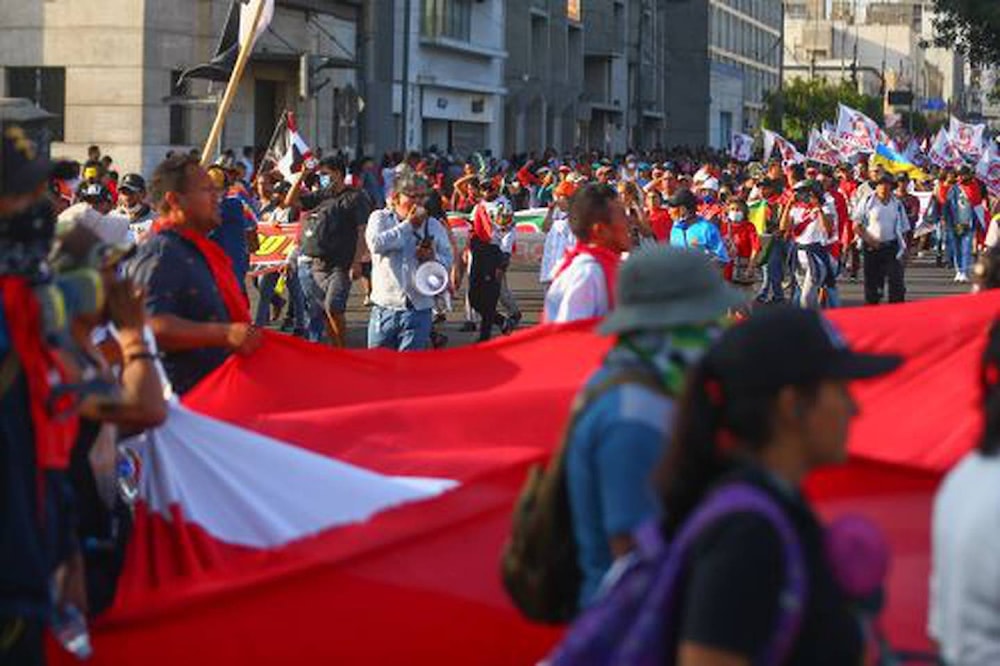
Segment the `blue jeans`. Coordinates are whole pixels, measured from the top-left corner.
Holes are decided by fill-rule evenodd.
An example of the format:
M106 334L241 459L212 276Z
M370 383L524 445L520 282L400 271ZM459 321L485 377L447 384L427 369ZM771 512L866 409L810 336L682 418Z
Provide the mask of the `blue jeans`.
M373 305L371 311L368 332L368 348L386 348L401 351L429 349L432 320L432 310L396 310Z
M345 313L351 289L351 282L346 270L334 267L328 268L315 262L300 261L298 265L298 277L305 300L306 338L315 342L322 340L327 327L328 315Z
M298 276L294 255L285 273L285 283L289 300L288 307L293 319L295 333L299 334L305 330L304 300ZM260 276L257 287L259 296L255 317L255 326L263 327L270 323L270 306L281 272L273 272Z
M967 275L971 269L972 259L972 248L974 233L973 229L969 228L960 236L956 234L953 226L946 227L946 240L947 254L949 261L957 271Z
M758 301L765 301L782 302L785 298L782 287L785 266L787 261L787 243L783 238L772 237L768 260L764 267L762 285L757 296Z

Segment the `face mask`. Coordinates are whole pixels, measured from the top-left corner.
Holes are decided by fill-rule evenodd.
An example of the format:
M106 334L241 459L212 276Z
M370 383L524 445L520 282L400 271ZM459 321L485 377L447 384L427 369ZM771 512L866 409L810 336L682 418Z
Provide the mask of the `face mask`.
M331 184L331 177L327 174L320 174L319 179L320 186L324 189L328 188Z
M703 203L708 204L714 203L716 199L715 195L711 193L707 193L702 196Z
M732 222L739 222L743 221L744 217L742 212L733 211L728 213L727 218Z

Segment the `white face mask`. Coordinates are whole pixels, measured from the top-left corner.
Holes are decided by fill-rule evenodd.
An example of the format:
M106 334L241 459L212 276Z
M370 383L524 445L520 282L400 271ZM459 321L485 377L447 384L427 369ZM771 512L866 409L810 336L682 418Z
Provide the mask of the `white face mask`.
M732 222L739 222L743 221L744 217L742 212L732 211L727 214L728 219Z

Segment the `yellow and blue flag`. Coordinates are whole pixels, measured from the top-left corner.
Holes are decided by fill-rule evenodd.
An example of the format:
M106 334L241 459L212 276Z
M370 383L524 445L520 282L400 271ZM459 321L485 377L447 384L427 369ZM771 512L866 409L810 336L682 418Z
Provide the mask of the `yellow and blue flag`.
M930 177L924 171L914 164L906 157L891 147L884 143L878 143L876 149L869 161L869 167L881 166L888 172L894 174L906 173L910 176L911 180L928 180Z

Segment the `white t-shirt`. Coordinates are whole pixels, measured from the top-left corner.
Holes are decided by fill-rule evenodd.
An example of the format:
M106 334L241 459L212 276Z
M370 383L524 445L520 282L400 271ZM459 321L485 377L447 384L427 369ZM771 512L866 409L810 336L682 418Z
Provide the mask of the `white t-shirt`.
M554 273L566 251L576 246L577 239L569 225L569 216L567 212L560 210L555 210L552 217L552 224L545 238L539 278L542 283L548 283L552 281Z
M572 262L558 277L553 280L546 293L544 305L544 322L565 322L605 316L609 310L609 301L605 276L599 262L588 254L580 254L574 258Z
M983 666L1000 664L1000 456L986 457L975 450L965 456L941 484L934 501L932 525L932 567L930 583L929 635L939 643L945 663L967 666Z
M828 245L829 238L821 218L819 208L796 203L792 208L789 214L792 226L795 242L801 245L806 245L818 243Z

